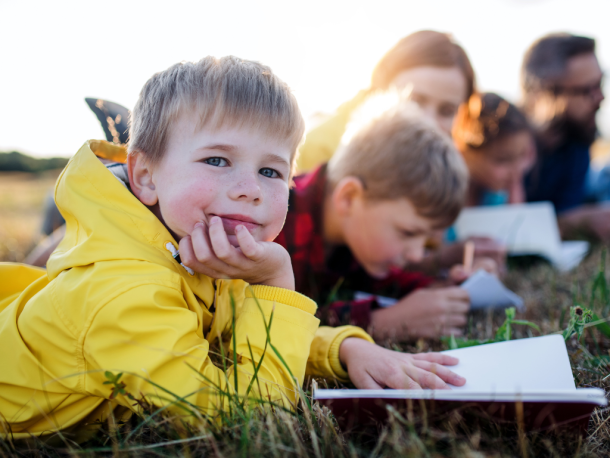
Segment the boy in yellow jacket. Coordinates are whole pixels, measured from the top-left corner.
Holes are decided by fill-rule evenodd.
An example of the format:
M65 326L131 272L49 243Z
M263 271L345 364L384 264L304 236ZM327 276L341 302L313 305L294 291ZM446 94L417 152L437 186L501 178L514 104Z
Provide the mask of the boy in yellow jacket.
M129 151L102 141L88 141L76 154L56 182L55 200L67 223L66 235L44 270L13 264L0 265L0 435L24 438L62 433L81 441L111 414L121 417L138 406L126 396L112 396L113 379L132 395L181 415L187 402L211 416L226 407L227 398L220 391L247 395L255 364L260 366L257 375L265 399L293 405L305 373L369 386L372 379L381 386L446 388L446 382L459 386L465 382L442 365L456 363L456 359L437 354L405 355L378 348L364 331L352 326L318 329L315 302L295 292L290 258L283 248L272 242L282 228L287 209L289 187L297 146L304 132L303 121L292 93L266 66L230 57L219 59L208 57L197 63L179 63L153 76L145 85L133 112ZM210 346L217 344L229 355L237 352L237 368L227 361L227 372L210 362ZM195 252L207 274L196 273L180 263L179 248ZM95 156L118 161L107 169ZM281 357L269 348L266 327L272 320L268 338Z

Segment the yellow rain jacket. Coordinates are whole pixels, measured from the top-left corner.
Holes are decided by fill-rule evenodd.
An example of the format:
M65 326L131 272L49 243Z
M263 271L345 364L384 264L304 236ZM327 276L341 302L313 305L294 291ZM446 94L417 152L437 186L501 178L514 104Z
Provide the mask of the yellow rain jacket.
M353 336L371 340L366 333L357 327L319 328L315 302L295 292L270 286L248 286L244 281L215 280L200 274L191 275L171 256L177 244L163 224L93 155L124 159L125 150L100 141L89 141L75 155L60 176L55 189L56 202L68 225L65 237L49 260L48 271L18 264L0 263L0 436L26 439L31 435L49 435L60 430L77 440L85 439L112 413L119 418L139 408L130 396L158 405L169 405L169 410L180 416L189 402L211 415L227 407L227 397L218 390L245 395L253 373L253 363L258 364L265 352L258 376L263 395L288 406L296 401L296 379L300 385L307 371L310 375L348 380L337 356L342 339ZM237 387L234 382L231 296L235 305L235 348L238 356ZM210 359L211 347L222 342L215 351L229 353L225 373L222 362L215 365ZM269 339L290 369L290 372L268 345L265 327L273 315ZM105 371L123 375L116 384L110 383ZM111 398L111 388L120 388L123 382L125 393ZM258 385L254 383L250 395L258 395Z
M370 94L370 90L361 90L354 98L341 105L331 117L312 129L307 134L306 139L299 149L299 155L297 161L297 167L298 173L304 173L310 171L320 164L328 162L332 157L339 146L344 133L354 111L358 109Z

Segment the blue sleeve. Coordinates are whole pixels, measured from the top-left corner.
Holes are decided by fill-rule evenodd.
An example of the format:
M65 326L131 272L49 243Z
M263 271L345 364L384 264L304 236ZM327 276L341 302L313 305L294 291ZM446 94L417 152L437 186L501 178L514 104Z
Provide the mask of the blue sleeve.
M540 156L534 169L527 178L526 183L527 198L528 202L547 201L552 202L558 214L582 205L585 200L585 193L586 178L590 163L588 146L581 144L569 144L551 154Z
M588 149L584 151L578 148L573 148L563 164L563 169L562 178L557 185L552 201L558 214L577 207L583 204L585 199L585 183L590 161Z

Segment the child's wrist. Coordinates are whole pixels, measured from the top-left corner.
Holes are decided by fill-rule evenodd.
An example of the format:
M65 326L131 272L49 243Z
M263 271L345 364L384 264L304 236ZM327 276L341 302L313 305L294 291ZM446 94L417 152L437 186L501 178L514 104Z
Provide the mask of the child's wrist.
M294 291L295 289L295 284L294 275L291 270L291 272L280 276L258 282L257 284L262 285L282 288Z
M348 337L343 340L339 349L339 360L343 368L347 371L348 369L348 361L350 358L350 353L354 352L358 353L362 355L362 350L368 346L366 345L371 343L359 337Z

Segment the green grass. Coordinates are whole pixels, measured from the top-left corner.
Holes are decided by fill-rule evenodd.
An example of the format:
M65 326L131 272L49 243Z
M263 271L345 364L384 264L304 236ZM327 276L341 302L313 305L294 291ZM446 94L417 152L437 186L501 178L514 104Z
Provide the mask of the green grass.
M184 425L168 416L167 411L142 401L143 415L118 425L111 421L105 424L93 439L81 445L66 440L53 448L35 440L23 445L0 440L0 457L123 456L306 457L425 456L492 457L525 456L610 456L610 409L596 409L590 422L587 435L580 438L564 432L560 434L520 434L515 425L499 424L476 413L456 410L447 415L417 418L391 410L389 420L383 426L355 432L341 430L328 410L312 402L308 397L311 384L307 381L296 412L260 400L246 403L242 397L226 391L231 409L215 419L203 418L191 426ZM572 324L575 331L581 328L582 336L573 335L567 342L575 380L579 387L600 387L610 392L610 330L607 321L610 306L609 269L605 265L603 247L596 247L588 258L573 272L561 275L546 265L512 269L505 280L506 285L524 298L527 310L508 317L511 322L507 333L507 316L504 311L479 312L470 316L465 339L479 342L502 338L523 338L565 331ZM417 352L448 349L450 340L421 340L404 342L387 341L382 344L395 350ZM12 243L13 251L0 251L0 260L17 260L33 242L38 227L28 227L30 239L24 229ZM17 208L11 203L10 214L33 214L43 200L33 193ZM575 321L571 314L575 305L591 310L591 321ZM107 374L108 388L123 396L119 374ZM234 364L236 355L222 355L216 360L220 367ZM259 392L256 379L251 379L250 396ZM272 352L281 357L277 348L270 341L266 353ZM0 223L6 234L12 223L6 219ZM185 405L186 409L199 416L196 406ZM539 328L524 325L523 321L531 322ZM251 368L255 374L260 361ZM4 198L0 186L0 203ZM5 242L0 233L0 246ZM182 402L177 396L173 402Z

